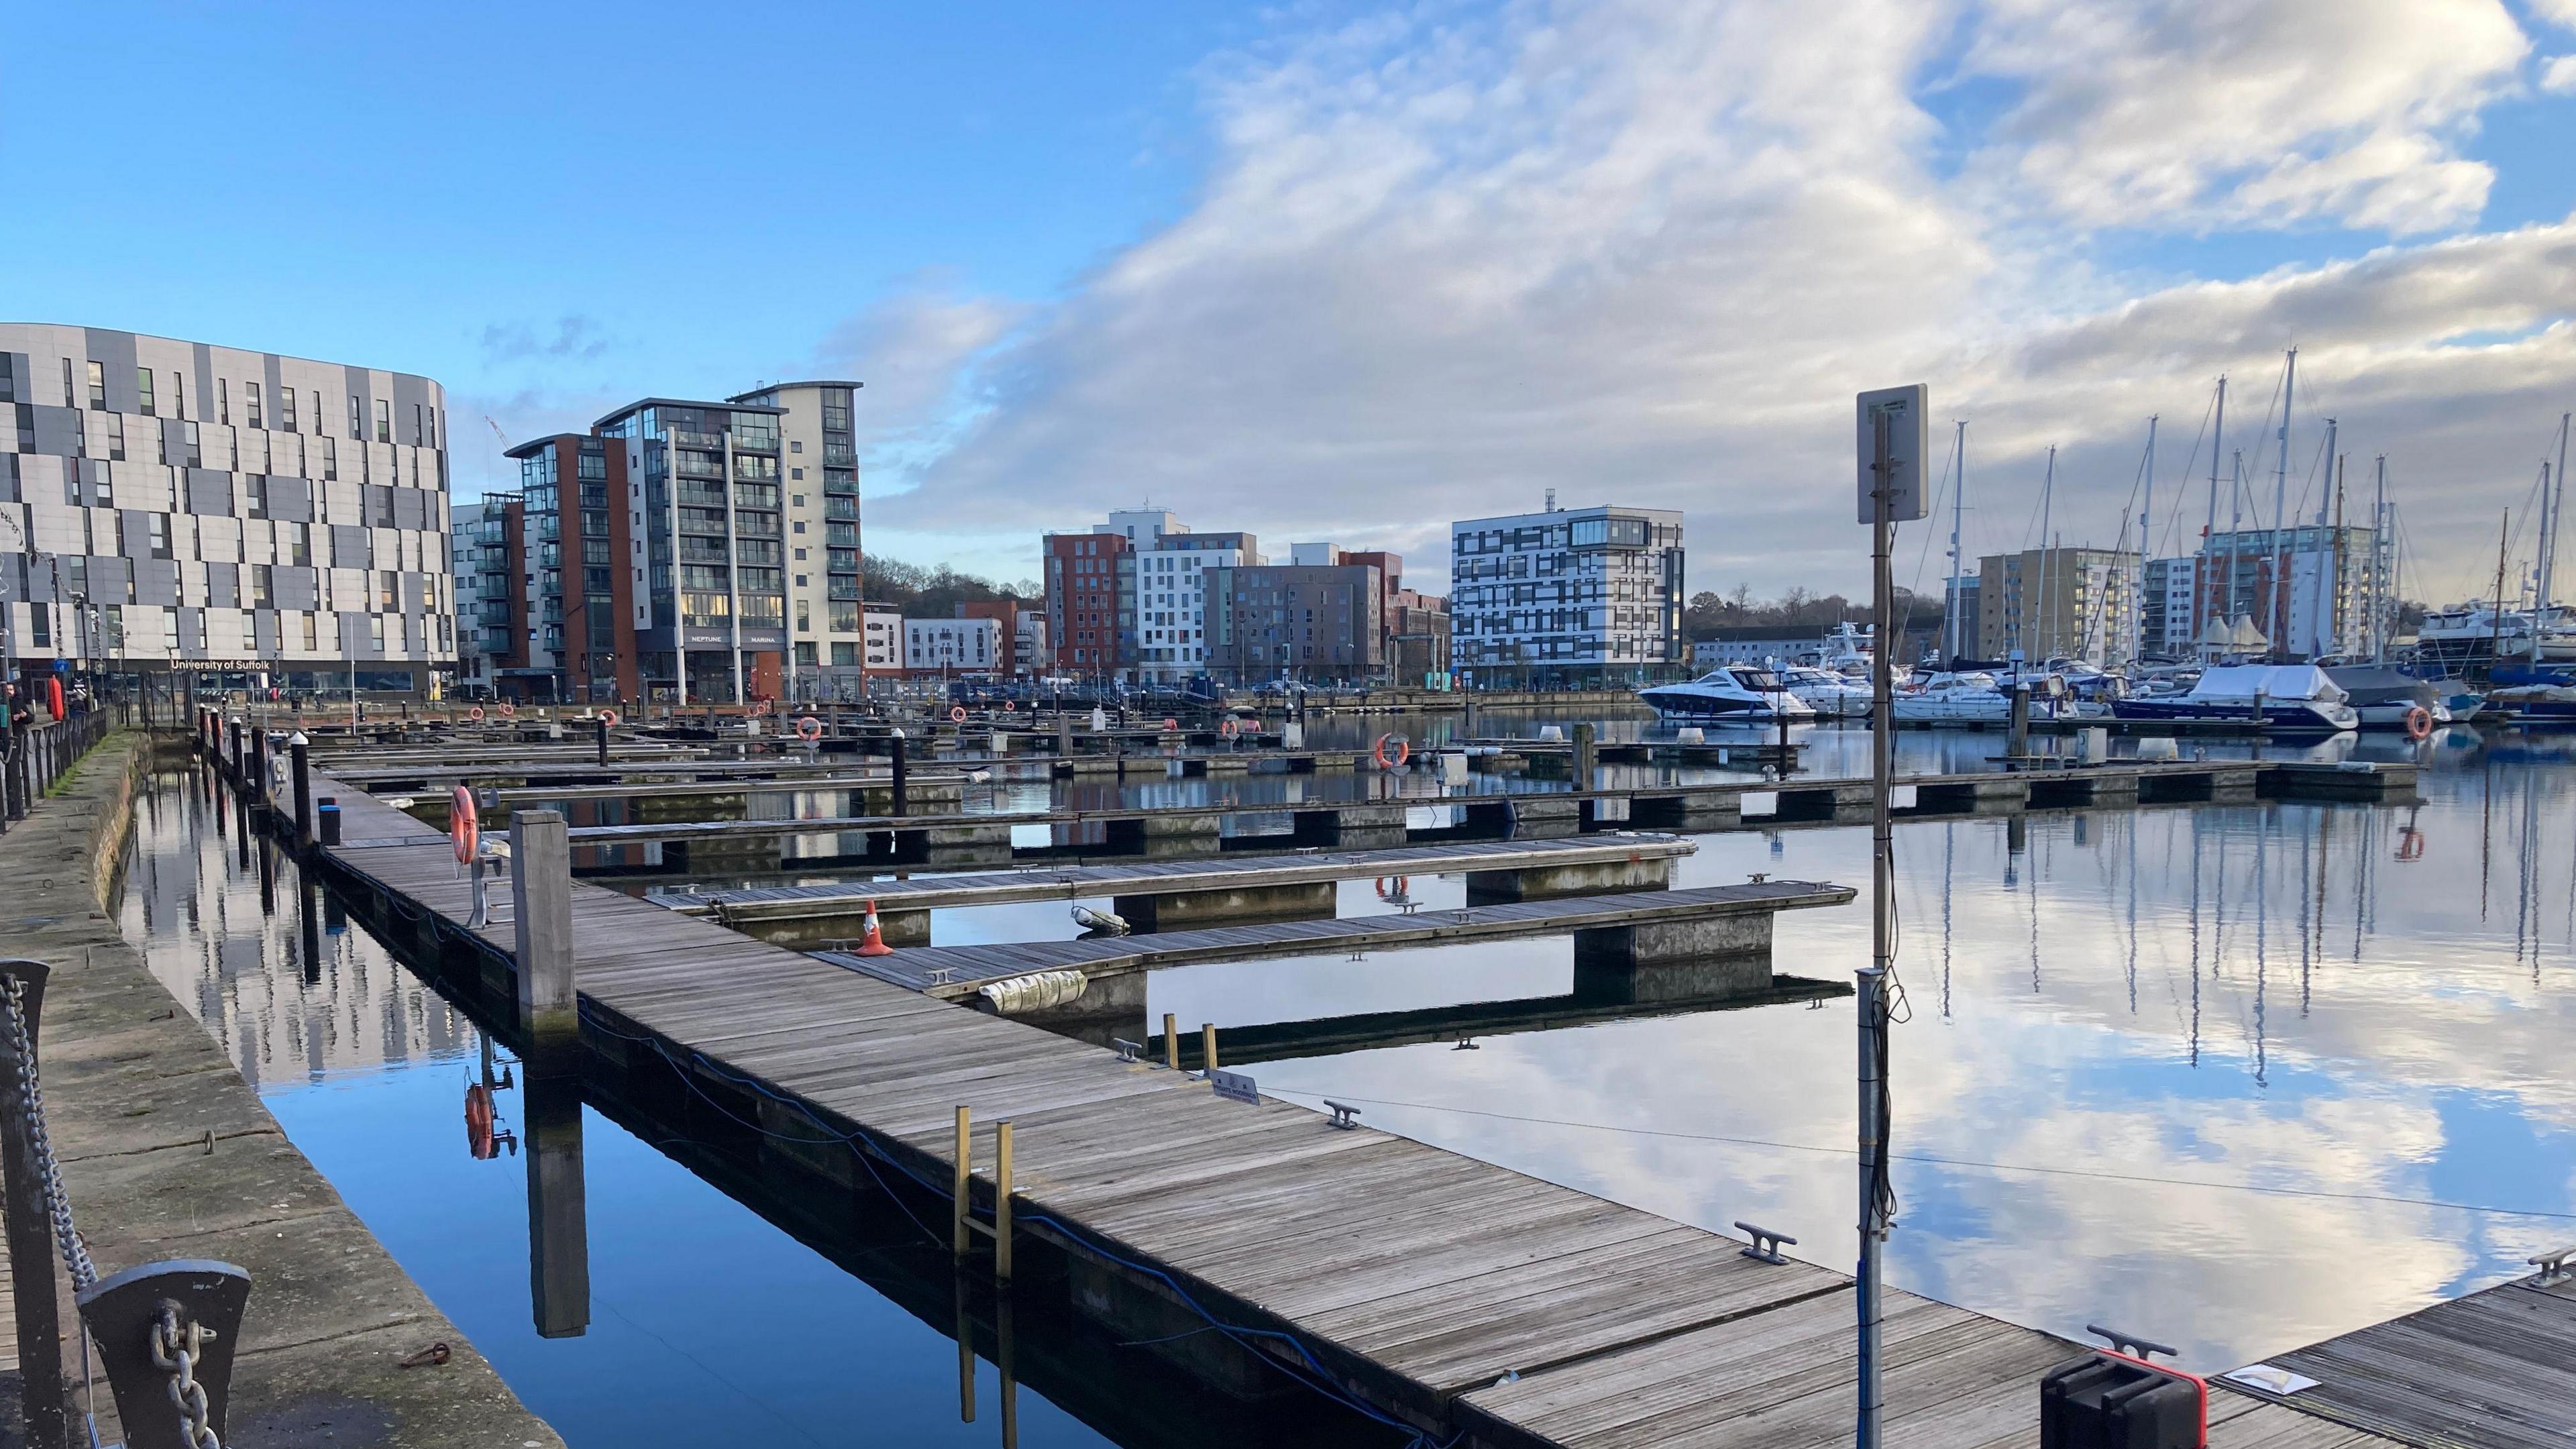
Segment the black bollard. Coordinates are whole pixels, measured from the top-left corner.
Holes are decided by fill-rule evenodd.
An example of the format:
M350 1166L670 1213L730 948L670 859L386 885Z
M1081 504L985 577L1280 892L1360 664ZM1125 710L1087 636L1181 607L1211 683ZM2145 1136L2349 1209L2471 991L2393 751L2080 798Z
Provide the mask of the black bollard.
M906 736L899 727L892 731L890 740L891 814L898 817L907 814L906 798L907 788Z
M608 722L604 716L596 720L596 746L597 764L605 768L609 763L610 740Z
M299 730L289 738L294 807L294 839L300 848L313 843L313 824L309 769L309 739Z

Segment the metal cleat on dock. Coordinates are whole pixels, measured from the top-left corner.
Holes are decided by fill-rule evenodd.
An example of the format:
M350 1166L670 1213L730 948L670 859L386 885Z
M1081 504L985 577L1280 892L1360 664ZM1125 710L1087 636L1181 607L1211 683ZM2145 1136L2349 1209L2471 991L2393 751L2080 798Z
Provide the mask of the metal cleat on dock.
M2576 1277L2576 1267L2569 1266L2569 1260L2576 1257L2576 1245L2530 1257L2527 1262L2540 1270L2536 1280L2538 1285L2547 1286Z
M1331 1113L1330 1126L1347 1130L1356 1130L1359 1125L1357 1118L1361 1115L1358 1107L1325 1099L1324 1104Z
M1741 1250L1741 1256L1776 1265L1786 1265L1790 1261L1778 1251L1780 1244L1797 1245L1798 1239L1738 1219L1733 1225L1748 1234L1752 1240L1752 1244Z

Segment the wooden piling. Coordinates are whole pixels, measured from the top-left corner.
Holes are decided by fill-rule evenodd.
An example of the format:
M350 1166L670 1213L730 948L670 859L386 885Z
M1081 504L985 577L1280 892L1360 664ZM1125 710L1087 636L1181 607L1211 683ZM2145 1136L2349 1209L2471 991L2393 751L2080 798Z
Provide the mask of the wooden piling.
M1165 1064L1167 1068L1177 1070L1179 1066L1179 1052L1177 1042L1176 1013L1165 1013L1163 1017L1163 1032L1165 1051Z
M575 984L570 863L565 817L550 810L525 810L513 812L511 830L518 1001L523 1028L541 1039L570 1038L578 1032L578 1010Z
M1217 1055L1216 1030L1212 1023L1203 1023L1201 1028L1202 1042L1203 1068L1209 1071L1217 1070L1219 1064Z
M968 1252L970 1219L969 1215L971 1172L971 1115L969 1106L960 1105L955 1110L952 1237L952 1253L961 1259Z

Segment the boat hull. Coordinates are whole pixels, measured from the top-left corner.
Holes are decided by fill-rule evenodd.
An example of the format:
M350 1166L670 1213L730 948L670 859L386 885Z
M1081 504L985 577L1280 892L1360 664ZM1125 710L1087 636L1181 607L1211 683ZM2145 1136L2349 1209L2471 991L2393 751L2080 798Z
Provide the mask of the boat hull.
M2158 721L2180 723L2216 723L2251 724L2253 716L2252 706L2234 707L2205 701L2140 699L2115 700L2112 707L2113 717L2125 721ZM2305 702L2267 702L2262 711L2264 725L2274 733L2330 735L2354 730L2359 723L2352 710L2342 706L2322 706Z

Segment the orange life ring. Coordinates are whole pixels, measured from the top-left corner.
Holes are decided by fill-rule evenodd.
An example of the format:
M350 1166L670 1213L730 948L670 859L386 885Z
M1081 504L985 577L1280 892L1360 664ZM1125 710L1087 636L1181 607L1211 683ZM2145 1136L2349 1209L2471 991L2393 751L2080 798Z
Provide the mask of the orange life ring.
M603 725L613 728L620 723L620 717L614 709L607 709L599 712L598 718Z
M968 712L963 705L954 705L949 713L949 717L952 723L962 724L968 720Z
M498 1155L494 1130L495 1116L490 1094L481 1083L473 1083L466 1088L464 1111L470 1155L478 1160L490 1160Z
M2432 730L2433 722L2429 711L2419 705L2410 708L2404 718L2404 730L2410 739L2419 741L2428 737Z
M819 740L824 732L824 726L818 718L807 714L798 720L795 727L799 737L809 742Z
M765 717L775 712L775 701L767 699L761 699L754 704L754 713L760 716Z
M2403 827L2399 833L2399 842L2395 857L2398 862L2407 863L2419 861L2423 858L2425 849L2425 837L2421 831L2413 827Z
M1404 766L1409 761L1410 751L1409 739L1391 732L1378 737L1373 752L1375 761L1381 769L1390 770ZM1397 751L1394 760L1389 760L1387 749L1389 741L1394 741Z
M461 783L454 787L451 806L451 836L455 857L460 865L469 864L475 859L479 844L479 823L473 793L469 787Z
M1392 896L1388 891L1385 884L1389 878L1383 877L1376 878L1374 884L1375 892L1380 900L1393 903L1395 897L1407 895L1409 886L1409 877L1400 876L1392 878L1396 884Z
M497 707L498 714L505 719L513 718L516 712L514 703L504 700Z
M485 713L481 705L470 706L467 715L469 721L478 722L484 718Z
M1006 700L1004 706L1005 713L1016 713L1016 701Z
M1239 731L1238 721L1231 717L1222 720L1218 730L1222 736L1230 739L1237 735Z

